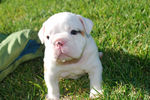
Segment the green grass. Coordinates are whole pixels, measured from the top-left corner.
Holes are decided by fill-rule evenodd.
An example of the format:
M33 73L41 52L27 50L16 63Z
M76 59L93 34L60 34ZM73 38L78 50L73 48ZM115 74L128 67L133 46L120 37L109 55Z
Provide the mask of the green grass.
M86 17L91 19L93 21L94 25L92 33L91 33L95 40L97 44L100 51L104 52L104 55L102 59L103 67L103 88L104 92L101 96L102 100L150 100L150 1L148 0L48 0L1 0L0 7L0 33L9 34L13 32L28 28L35 31L39 30L43 22L52 15L59 12L67 11L79 14ZM22 64L11 74L3 80L0 84L0 100L43 100L47 92L43 77L43 67L42 57L34 60L26 62ZM86 75L81 78L77 80L60 80L60 86L61 98L73 98L79 100L83 98L89 99L89 83L88 76Z

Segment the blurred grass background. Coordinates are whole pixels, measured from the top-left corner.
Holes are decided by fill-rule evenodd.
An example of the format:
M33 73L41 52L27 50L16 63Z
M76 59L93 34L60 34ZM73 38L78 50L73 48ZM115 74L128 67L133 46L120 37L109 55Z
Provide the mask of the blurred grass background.
M104 92L99 99L106 100L150 100L150 1L148 0L1 0L0 5L0 33L6 34L10 34L16 31L24 29L31 29L35 31L38 31L42 25L42 23L52 15L56 13L66 11L79 14L92 20L94 24L93 29L91 33L94 38L97 45L100 51L104 52L104 55L102 59L103 67L103 88ZM43 77L43 62L42 58L39 58L20 65L15 71L3 80L0 84L0 100L43 100L47 92ZM60 85L61 99L69 98L81 100L82 99L89 99L89 83L88 76L86 75L81 78L77 80L61 80Z

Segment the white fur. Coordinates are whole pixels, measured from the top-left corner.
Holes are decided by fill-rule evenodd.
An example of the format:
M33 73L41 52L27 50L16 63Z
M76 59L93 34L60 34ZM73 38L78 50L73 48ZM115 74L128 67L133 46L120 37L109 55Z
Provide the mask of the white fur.
M100 60L99 57L98 49L93 39L89 33L91 32L93 24L92 21L79 15L67 12L62 12L64 13L59 13L52 16L45 22L44 23L38 34L41 41L45 45L44 66L44 77L48 90L48 99L53 100L59 99L60 94L59 93L59 85L58 87L59 78L71 78L75 79L79 76L83 74L88 73L90 81L90 97L92 98L96 97L97 94L102 92L101 86L102 78L102 65ZM78 30L83 31L85 35L84 36L79 33L75 35L70 34L71 30ZM61 41L61 43L64 43L63 47L60 47L62 49L58 49L59 47L60 46L54 45L58 42L56 41Z

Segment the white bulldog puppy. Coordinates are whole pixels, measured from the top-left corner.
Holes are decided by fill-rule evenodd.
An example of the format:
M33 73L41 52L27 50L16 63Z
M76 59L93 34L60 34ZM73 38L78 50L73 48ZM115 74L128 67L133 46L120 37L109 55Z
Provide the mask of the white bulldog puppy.
M63 13L59 13L52 16L46 21L44 23L38 34L39 37L42 43L44 43L45 47L44 62L44 77L48 90L47 99L50 100L55 100L59 99L59 95L60 97L58 82L59 84L59 78L71 78L75 79L82 75L86 73L88 73L90 81L90 98L94 98L95 97L100 93L102 92L101 84L102 80L102 65L99 57L102 54L98 52L98 49L93 39L90 34L91 30L92 30L93 24L91 20L75 14L67 12L61 12Z

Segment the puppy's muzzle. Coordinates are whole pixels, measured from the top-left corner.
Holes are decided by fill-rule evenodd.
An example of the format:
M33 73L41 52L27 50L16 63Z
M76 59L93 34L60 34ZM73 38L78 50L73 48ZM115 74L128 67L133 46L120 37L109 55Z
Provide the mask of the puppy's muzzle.
M62 48L63 47L65 42L62 40L57 40L56 42L55 40L54 46L57 48Z

